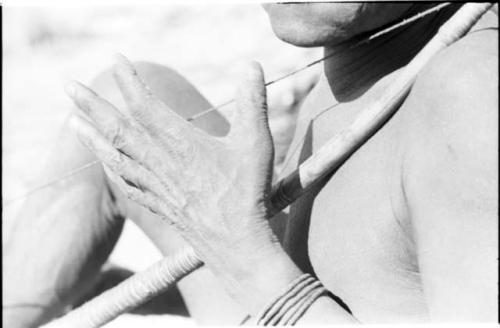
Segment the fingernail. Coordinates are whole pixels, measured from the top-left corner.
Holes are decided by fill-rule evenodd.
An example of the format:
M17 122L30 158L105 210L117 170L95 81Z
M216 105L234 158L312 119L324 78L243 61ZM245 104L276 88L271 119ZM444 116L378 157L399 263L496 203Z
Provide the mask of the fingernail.
M134 75L138 75L135 68L131 61L125 56L122 54L118 53L114 55L116 68L118 69Z
M130 61L127 57L120 53L116 53L113 57L114 57L115 62L126 66L124 67L128 67L127 68L131 66L131 62Z
M261 71L261 67L259 63L255 61L250 61L252 62L247 63L247 70L246 68L247 77L250 79L254 79L258 77L260 77Z
M65 87L65 91L70 97L74 97L76 92L76 87L74 82L69 82Z

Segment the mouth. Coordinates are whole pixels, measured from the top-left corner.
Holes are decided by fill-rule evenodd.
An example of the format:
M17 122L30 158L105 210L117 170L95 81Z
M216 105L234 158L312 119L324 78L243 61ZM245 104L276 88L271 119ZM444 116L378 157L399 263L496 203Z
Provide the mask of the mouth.
M327 3L331 3L330 1L326 1L320 2L322 1L315 2L317 1L313 2L295 1L291 1L287 2L276 2L273 4L284 5L305 5L316 4Z

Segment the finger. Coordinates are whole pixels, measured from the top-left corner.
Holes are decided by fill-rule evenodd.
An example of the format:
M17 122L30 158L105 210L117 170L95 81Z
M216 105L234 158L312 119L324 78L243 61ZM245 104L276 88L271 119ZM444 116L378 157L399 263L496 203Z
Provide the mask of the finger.
M123 114L110 103L97 95L94 91L77 82L72 82L66 87L66 91L70 97L74 100L75 104L92 120L97 128L106 138L112 142L114 146L120 149L127 144L125 138L127 134L123 132L130 127ZM133 141L129 139L128 141Z
M171 131L171 134L176 135L183 132L182 130L191 125L172 110L154 95L144 82L142 81L132 63L123 55L115 55L116 63L114 67L114 77L129 108L130 113L133 117L147 128L153 132L167 132Z
M80 110L81 110L89 117L99 125L106 125L119 119L123 118L123 114L110 103L101 97L91 89L76 81L73 81L66 85L65 91L72 99Z
M264 76L261 66L256 62L251 62L246 69L246 73L242 79L236 95L236 113L232 131L233 134L242 135L246 138L257 138L261 140L269 139L271 134L268 123L266 90Z
M74 116L71 120L71 125L75 130L81 141L105 164L115 173L121 176L133 186L139 189L150 192L163 197L168 198L168 190L172 186L167 186L161 181L151 172L113 147L100 133L93 125L81 118Z
M142 164L154 165L159 164L155 160L154 156L150 156L152 146L150 140L146 140L148 137L145 131L140 131L139 126L129 123L130 118L127 118L111 104L99 96L92 90L77 82L72 82L67 87L67 91L71 96L77 105L94 123L93 123L104 137L116 148Z
M104 165L104 169L108 177L124 194L127 198L135 202L148 209L153 213L164 219L170 224L174 225L181 220L179 214L174 210L174 206L163 200L154 194L145 192L129 184L122 178L116 174L106 165Z
M137 107L154 95L146 84L141 79L132 63L124 56L120 54L115 54L115 64L113 68L113 73L124 98L127 104Z

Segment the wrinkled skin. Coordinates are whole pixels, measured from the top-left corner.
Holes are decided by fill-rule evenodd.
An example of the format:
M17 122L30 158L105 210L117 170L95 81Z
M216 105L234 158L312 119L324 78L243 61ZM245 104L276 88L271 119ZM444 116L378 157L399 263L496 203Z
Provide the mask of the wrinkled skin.
M236 117L228 136L221 138L215 138L196 128L177 115L154 96L138 77L132 65L120 55L114 73L129 110L128 116L119 112L115 107L81 84L72 83L67 91L88 119L75 117L72 122L81 139L105 164L108 174L127 196L170 222L195 249L201 257L226 284L230 293L257 310L260 304L258 294L249 293L242 285L255 283L249 270L270 265L269 260L287 262L292 269L287 275L290 281L300 273L285 254L269 225L266 202L272 177L273 145L268 125L266 99L263 73L257 63L251 66L236 96L237 102Z

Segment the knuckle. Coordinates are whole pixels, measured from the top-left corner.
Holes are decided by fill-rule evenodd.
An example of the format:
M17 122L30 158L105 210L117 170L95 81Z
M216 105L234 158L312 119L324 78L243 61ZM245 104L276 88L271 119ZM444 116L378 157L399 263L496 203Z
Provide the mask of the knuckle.
M153 165L156 164L155 152L154 152L148 147L143 147L145 148L141 149L139 156L141 157L138 159L144 163L151 164Z
M89 91L83 91L85 92L80 92L78 97L80 101L79 101L81 105L86 111L91 112L95 112L99 106L99 100L98 96Z
M177 229L177 223L169 216L164 214L160 214L160 216L162 219L164 221L170 226L176 229Z
M138 94L131 102L130 106L133 113L139 121L145 121L151 123L151 122L147 121L151 119L151 114L153 106L155 106L154 101L152 94L151 94L146 91L138 92Z
M110 154L108 158L109 166L116 174L121 175L124 171L125 168L124 157L120 152L116 151L115 151Z
M108 131L107 135L107 139L111 142L114 147L120 148L124 146L125 146L125 139L124 130L125 130L122 122L114 122L116 123L112 124Z
M78 91L76 95L77 103L79 108L88 113L92 111L94 106L93 101L87 96Z
M139 200L140 196L139 198L138 192L131 187L127 187L125 191L125 193L126 197L130 199L135 201Z
M91 136L90 136L83 131L78 131L78 136L80 141L93 152L97 154L99 154L100 150L101 147L99 147L95 139Z

